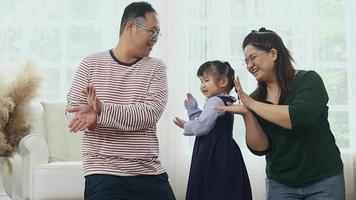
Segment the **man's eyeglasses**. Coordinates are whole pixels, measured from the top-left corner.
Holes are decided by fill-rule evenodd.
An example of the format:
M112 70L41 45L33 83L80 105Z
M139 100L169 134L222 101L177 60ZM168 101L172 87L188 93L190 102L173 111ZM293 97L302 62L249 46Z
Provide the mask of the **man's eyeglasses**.
M135 25L136 26L148 32L152 38L158 38L161 36L161 32L160 34L159 30L147 28L147 27L141 24L134 21L133 22Z

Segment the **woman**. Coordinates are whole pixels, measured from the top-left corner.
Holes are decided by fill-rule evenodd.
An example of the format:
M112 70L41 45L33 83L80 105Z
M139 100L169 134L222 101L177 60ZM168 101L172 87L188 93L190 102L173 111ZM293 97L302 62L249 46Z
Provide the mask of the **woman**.
M314 71L295 70L292 64L293 59L281 39L275 32L262 28L258 31L253 31L243 40L243 47L247 69L259 83L257 88L249 97L242 89L238 78L235 84L242 105L221 106L217 109L242 115L246 126L246 141L251 152L257 155L266 155L266 173L267 199L281 199L285 200L294 199L332 199L338 200L345 199L345 188L343 170L343 165L338 147L336 146L334 137L330 129L328 119L328 95L321 77Z

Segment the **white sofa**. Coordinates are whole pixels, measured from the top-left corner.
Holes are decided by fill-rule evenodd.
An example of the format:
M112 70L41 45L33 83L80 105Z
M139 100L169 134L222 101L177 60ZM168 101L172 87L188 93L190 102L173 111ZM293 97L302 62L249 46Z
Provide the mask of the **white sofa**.
M84 182L81 155L81 133L70 133L67 129L68 125L64 115L65 103L41 103L41 105L33 105L31 115L31 133L25 137L20 141L20 153L22 157L22 197L26 199L34 199L38 200L53 199L83 199L84 191Z
M81 157L81 133L69 133L67 129L68 124L64 115L65 103L42 103L42 105L36 104L32 107L31 118L31 134L23 138L20 143L20 149L22 164L16 159L15 169L14 173L17 177L11 177L18 180L12 184L12 190L7 184L8 193L14 200L31 199L41 200L42 199L83 199L84 187L84 182ZM167 167L173 189L178 200L184 199L190 159L185 158L189 153L174 149L170 142L176 143L178 139L182 141L179 130L169 123L168 117L163 115L159 129L160 150L163 164ZM265 199L265 186L264 182L265 174L265 164L264 157L258 157L253 155L246 149L242 148L243 153L246 165L249 173L254 199L259 200ZM356 179L354 175L356 171L356 159L354 152L346 152L344 151L342 155L345 167L345 180L346 184L347 200L356 199ZM177 134L177 139L170 139L166 138L166 134Z

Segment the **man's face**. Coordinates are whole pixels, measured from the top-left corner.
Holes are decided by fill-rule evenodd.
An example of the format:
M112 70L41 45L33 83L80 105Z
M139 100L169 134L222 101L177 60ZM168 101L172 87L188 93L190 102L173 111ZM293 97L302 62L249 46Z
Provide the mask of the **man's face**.
M149 55L153 47L156 43L158 39L159 35L160 28L159 26L159 22L155 13L154 12L150 12L145 14L146 19L142 18L138 18L134 20L133 25L133 29L137 29L133 32L133 39L132 43L134 43L135 44L137 57L144 57Z

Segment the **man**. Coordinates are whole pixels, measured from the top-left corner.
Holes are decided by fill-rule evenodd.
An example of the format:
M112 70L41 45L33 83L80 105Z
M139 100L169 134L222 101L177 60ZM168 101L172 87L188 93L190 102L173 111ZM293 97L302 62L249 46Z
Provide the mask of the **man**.
M170 200L175 198L169 183L165 168L161 164L159 157L158 140L156 134L156 124L164 109L167 99L167 90L166 67L160 60L148 57L159 36L160 29L156 12L148 2L137 2L129 5L125 8L121 23L119 42L114 49L89 56L82 61L75 75L74 80L67 97L68 101L68 115L72 116L69 126L70 130L74 132L85 130L83 138L83 150L85 181L85 199L106 200L115 199ZM71 113L75 113L74 117Z

